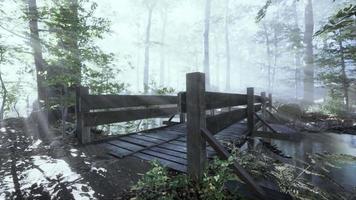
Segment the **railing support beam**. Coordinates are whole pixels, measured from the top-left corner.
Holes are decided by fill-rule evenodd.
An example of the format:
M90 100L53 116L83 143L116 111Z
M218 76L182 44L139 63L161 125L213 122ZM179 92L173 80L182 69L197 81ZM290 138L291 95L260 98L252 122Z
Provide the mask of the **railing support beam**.
M203 73L190 73L186 75L186 89L187 131L187 168L188 174L192 180L196 181L200 181L202 179L206 162L206 142L204 138L200 134L202 128L206 128L206 115L205 110L206 106L205 99L205 77Z
M87 87L80 86L76 88L76 111L77 135L78 139L81 144L85 144L91 142L91 136L90 127L86 127L84 123L85 121L84 117L84 113L85 113L89 112L89 108L86 105L82 98L82 95L88 95L89 93L89 88Z

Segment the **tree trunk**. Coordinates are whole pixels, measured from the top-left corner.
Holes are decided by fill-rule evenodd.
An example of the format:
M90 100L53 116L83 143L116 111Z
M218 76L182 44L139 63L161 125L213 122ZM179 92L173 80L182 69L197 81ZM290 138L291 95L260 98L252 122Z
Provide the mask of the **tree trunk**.
M143 79L144 87L144 93L146 93L148 92L149 80L149 65L150 47L150 38L151 26L152 18L153 6L148 6L148 18L146 30L145 47L145 53L144 70L144 81Z
M305 54L304 79L303 81L304 83L304 101L307 103L313 103L314 101L314 68L313 47L313 38L314 26L313 11L312 0L308 0L305 9L305 30L304 34Z
M165 40L166 33L167 15L167 8L165 8L162 14L163 25L162 26L161 44L160 67L160 86L164 86L165 82L164 80L165 68L165 45L166 47Z
M349 96L348 91L349 87L348 78L346 74L346 68L344 54L344 48L341 40L339 40L340 53L341 57L342 76L342 82L343 92L345 107L345 111L349 112L350 105L349 100Z
M296 48L295 55L295 91L295 98L298 99L299 95L298 91L299 89L300 72L299 72L301 64L301 56L298 45ZM294 24L295 30L299 30L298 16L297 9L297 0L294 0L293 4L293 8Z
M0 79L2 91L3 91L2 100L0 111L0 120L3 120L4 118L5 105L7 100L7 91L2 75L1 71L0 73Z
M81 73L82 71L82 65L79 47L79 39L77 34L69 33L70 34L71 34L69 38L73 37L72 38L70 47L73 47L69 49L68 49L74 57L74 65L76 66L70 66L72 67L71 73L75 74L77 78L74 81L74 85L81 85L81 81L82 77ZM73 21L73 25L78 27L80 22L79 21L79 16L78 11L79 5L78 0L69 0L71 13L73 13L73 19L70 19Z
M205 20L204 39L204 63L203 61L204 66L204 70L206 82L206 89L209 90L210 88L210 73L209 54L209 42L210 24L210 20L211 4L211 0L206 0L205 3L206 3L205 8Z
M36 69L37 87L38 95L38 99L40 103L40 106L45 105L47 105L47 100L45 78L46 71L45 67L45 63L43 57L42 48L40 42L38 26L38 15L37 4L36 0L28 0L28 14L29 18L30 38L30 43L32 47L34 58L35 65Z
M231 79L230 81L231 73L231 63L230 48L229 31L229 0L226 0L225 3L226 3L225 18L225 38L226 56L226 91L229 91L231 88ZM218 65L217 67L219 67Z
M271 93L271 86L272 88L271 83L271 53L270 42L268 30L265 23L264 25L263 23L265 37L266 39L266 49L267 57L268 67L267 65L268 69L268 92Z
M218 91L219 91L220 85L219 86L220 80L220 58L221 56L219 52L219 40L218 36L215 36L214 41L215 51L216 61L215 63L216 69L215 73L216 79L215 89Z

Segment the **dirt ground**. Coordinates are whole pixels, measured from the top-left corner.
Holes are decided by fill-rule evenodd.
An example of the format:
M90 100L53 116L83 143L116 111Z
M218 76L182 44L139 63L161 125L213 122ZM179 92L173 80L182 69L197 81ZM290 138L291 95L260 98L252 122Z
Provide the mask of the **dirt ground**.
M48 141L39 138L33 125L22 119L8 119L0 125L0 199L67 199L129 199L128 192L131 186L137 182L146 171L150 169L150 164L144 161L134 158L117 159L105 154L102 150L88 146L83 147L78 145L76 140L70 135L62 135L59 131L52 130Z

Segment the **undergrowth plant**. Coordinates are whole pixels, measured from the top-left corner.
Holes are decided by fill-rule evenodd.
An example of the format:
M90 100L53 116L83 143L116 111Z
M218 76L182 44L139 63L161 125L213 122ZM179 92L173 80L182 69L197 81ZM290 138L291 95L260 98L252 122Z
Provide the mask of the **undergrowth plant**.
M203 180L199 183L195 183L185 175L180 174L170 175L165 168L161 166L158 162L154 161L152 163L153 168L145 174L141 180L131 189L137 199L158 199L162 200L171 199L204 199L211 200L234 199L240 199L240 197L229 192L225 189L224 184L227 180L234 179L236 178L229 167L234 158L230 158L229 160L223 161L216 159L213 161L204 174Z
M234 149L230 149L232 156L227 160L214 159L209 165L201 182L197 183L192 182L186 175L178 174L171 174L157 162L152 162L153 168L145 174L141 180L131 189L136 199L206 199L210 200L229 199L241 199L240 195L231 193L225 188L225 183L230 180L237 180L236 176L229 167L235 160L244 168L256 179L265 179L276 185L280 191L289 194L295 199L324 199L328 200L337 199L349 199L356 194L355 191L348 191L343 188L334 181L329 174L332 169L340 167L345 163L356 163L356 157L347 155L325 154L307 154L307 159L304 161L292 159L288 162L283 162L267 153L266 149L258 148L254 150L242 151ZM327 184L334 184L337 192L333 191L326 191L312 182L312 180L316 177Z

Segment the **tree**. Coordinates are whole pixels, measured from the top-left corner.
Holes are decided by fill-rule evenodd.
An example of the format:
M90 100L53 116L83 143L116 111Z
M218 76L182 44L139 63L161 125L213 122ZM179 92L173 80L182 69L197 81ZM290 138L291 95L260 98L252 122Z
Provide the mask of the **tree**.
M144 87L144 93L146 93L148 92L149 84L149 72L150 54L150 38L151 34L152 16L153 10L156 5L157 2L154 0L150 0L152 1L146 1L147 15L147 21L145 37L145 51L144 70L144 75L143 79Z
M205 8L204 31L204 59L203 63L204 67L204 71L206 80L206 88L209 89L210 89L210 73L209 54L209 43L210 25L210 20L211 4L211 0L205 0Z
M294 52L295 70L295 96L297 100L299 95L299 93L298 95L301 74L300 71L302 63L301 60L302 39L302 35L301 31L299 27L298 19L297 4L297 0L293 0L293 13L294 25L290 32L289 36L292 43L291 48Z
M330 91L331 97L335 100L342 99L344 106L343 111L350 111L350 102L349 95L350 85L355 80L347 75L352 73L352 67L356 62L356 48L353 43L355 38L354 27L355 27L354 18L356 15L356 5L350 5L340 10L330 18L329 22L316 33L316 35L322 38L325 42L319 52L317 62L321 67L321 71L319 74L320 79L326 84ZM349 65L351 69L347 70Z
M39 34L38 21L39 15L36 0L28 0L27 3L28 7L27 16L29 20L30 38L30 43L32 48L35 66L36 70L37 86L38 96L38 100L40 104L47 105L46 84L45 82L46 78L46 66L45 62L43 58L42 47L40 40Z
M312 0L308 0L306 5L305 8L305 21L304 42L305 46L304 59L305 64L304 69L304 81L303 79L304 87L304 95L303 100L307 103L313 103L314 101L314 57L313 44L314 24L313 9Z
M165 82L164 80L165 66L165 58L166 36L166 31L168 12L168 4L165 4L165 2L161 11L162 26L161 39L160 59L160 86L164 86Z
M230 81L231 73L231 63L230 46L229 28L229 0L225 0L225 37L225 41L226 59L226 86L225 88L228 92L231 88L231 79Z

